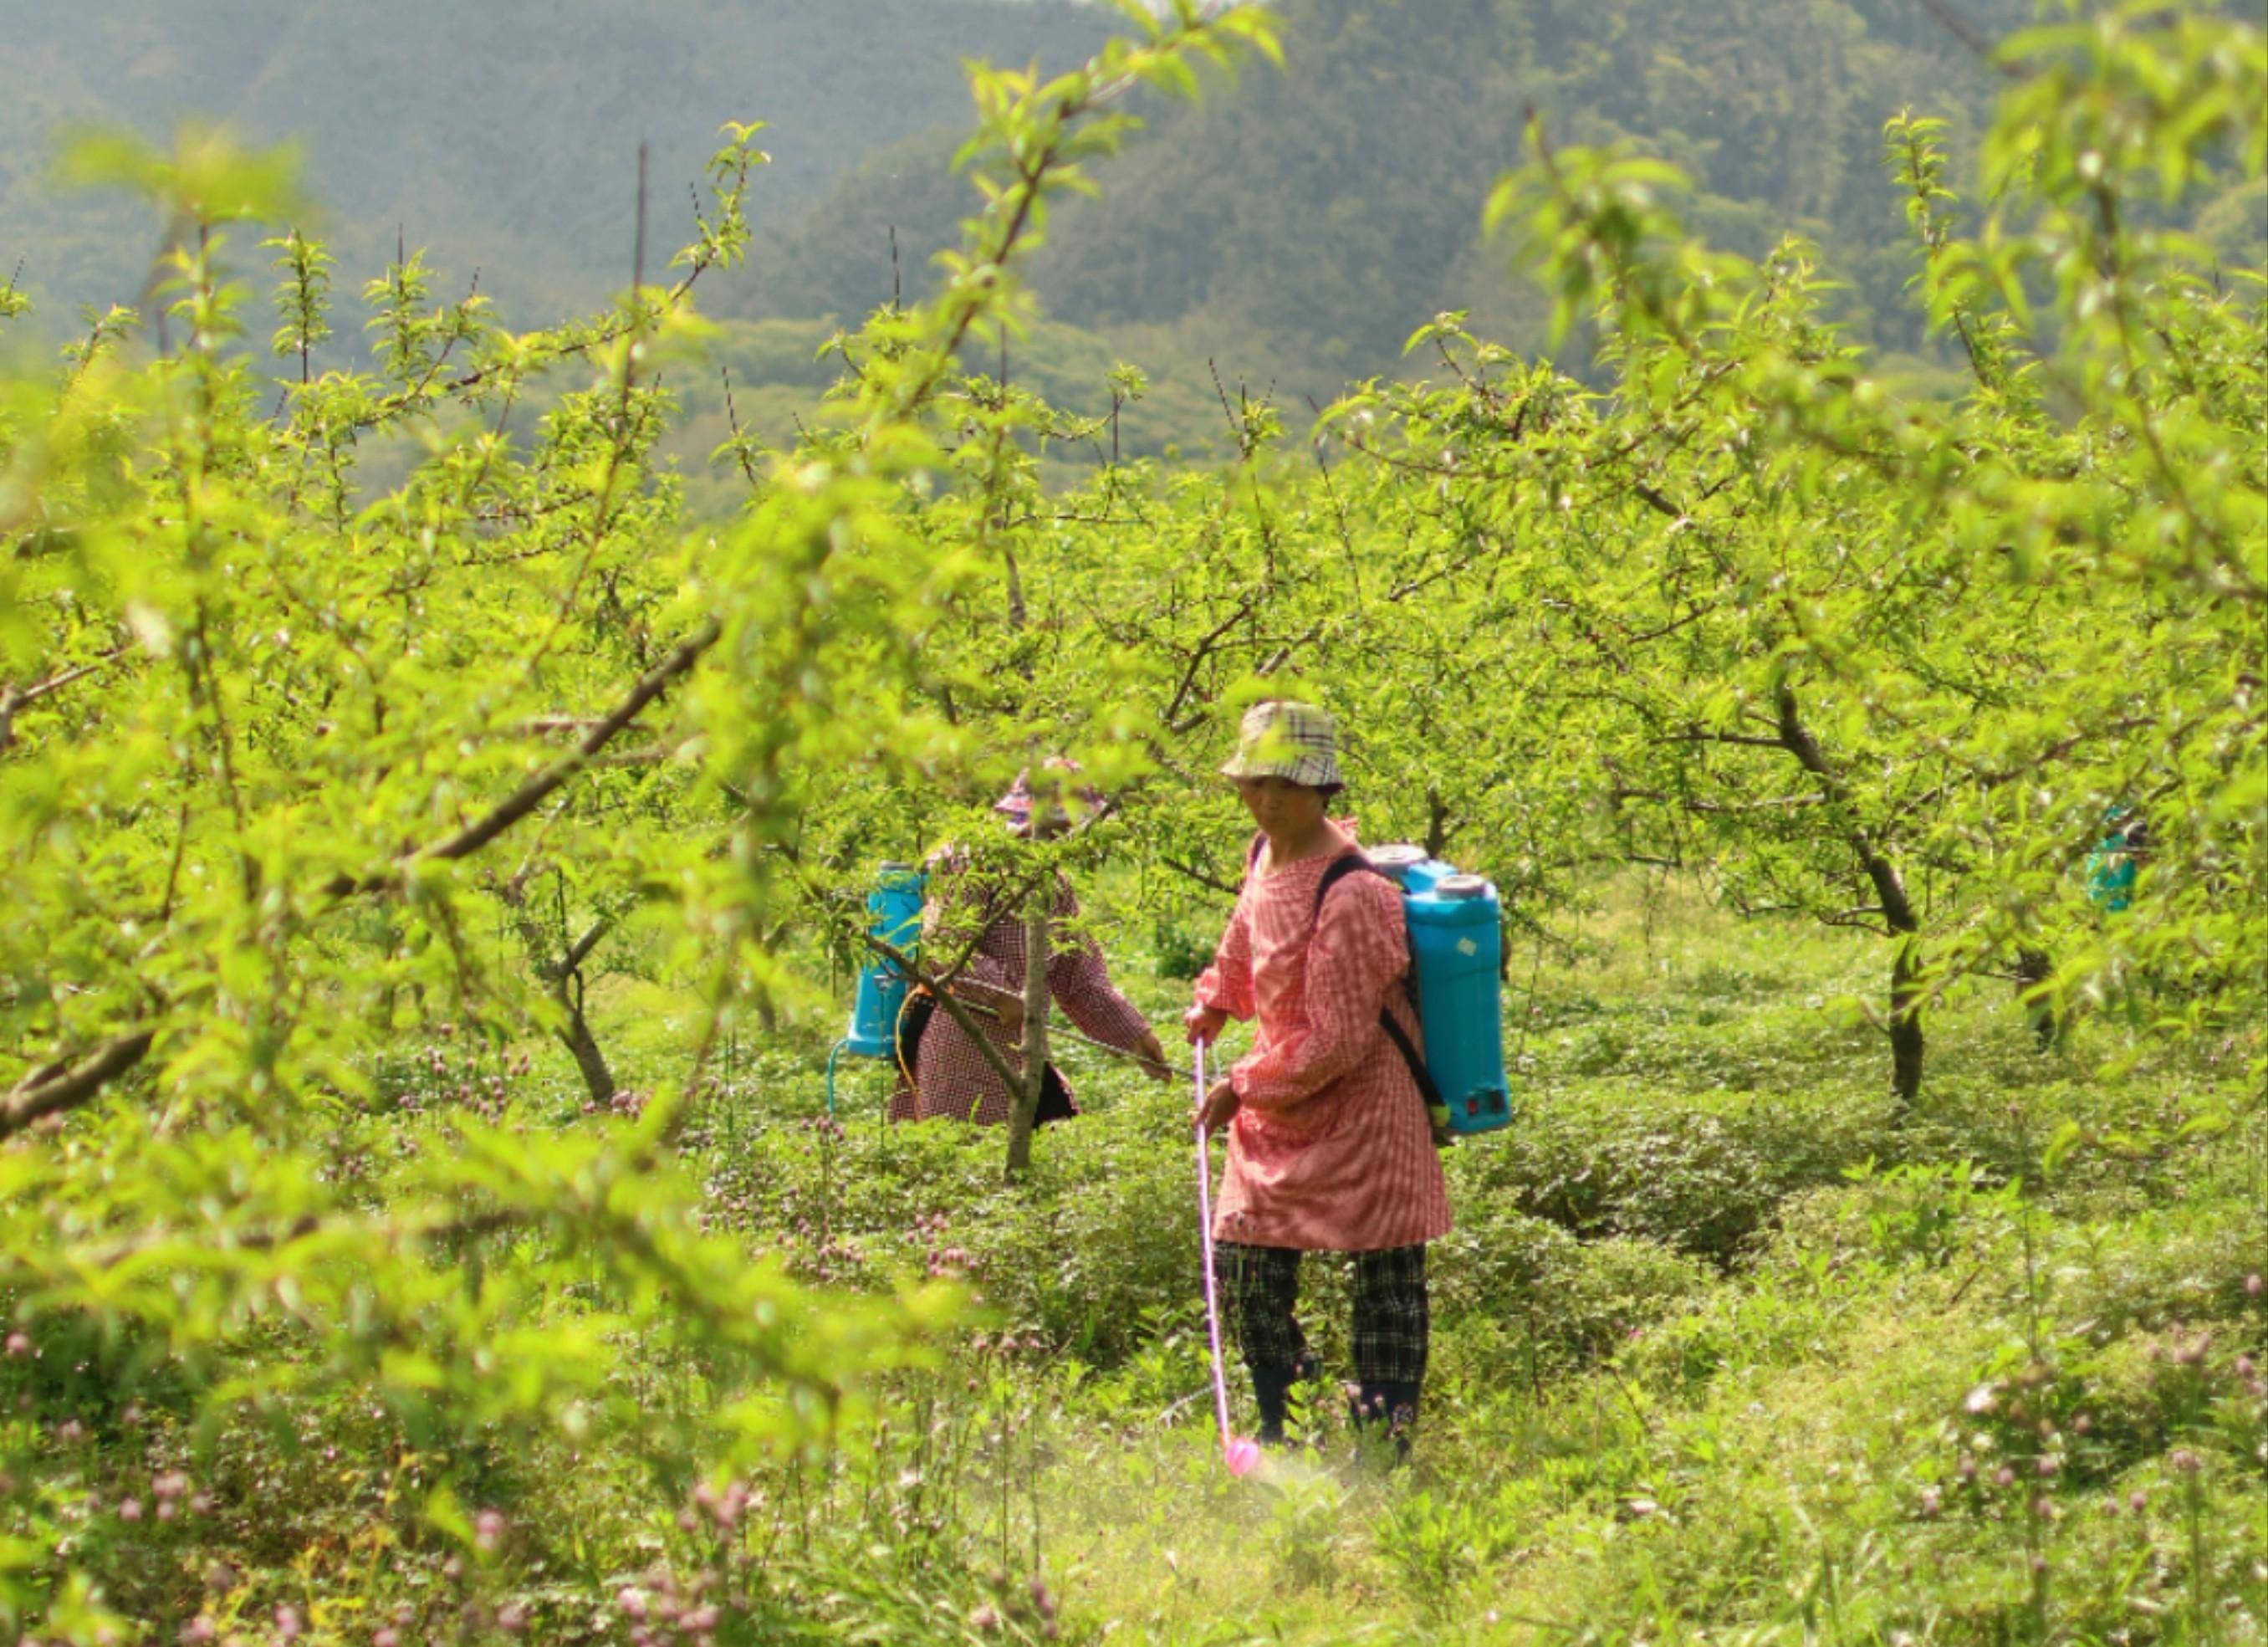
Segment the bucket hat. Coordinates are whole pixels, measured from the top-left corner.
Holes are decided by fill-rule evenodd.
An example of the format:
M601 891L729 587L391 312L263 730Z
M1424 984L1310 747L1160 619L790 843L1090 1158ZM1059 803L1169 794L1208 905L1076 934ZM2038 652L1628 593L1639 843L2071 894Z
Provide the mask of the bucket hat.
M1224 775L1239 780L1274 776L1312 787L1339 786L1343 782L1336 754L1336 727L1332 717L1319 705L1290 700L1272 700L1256 705L1242 719L1236 753L1219 769Z

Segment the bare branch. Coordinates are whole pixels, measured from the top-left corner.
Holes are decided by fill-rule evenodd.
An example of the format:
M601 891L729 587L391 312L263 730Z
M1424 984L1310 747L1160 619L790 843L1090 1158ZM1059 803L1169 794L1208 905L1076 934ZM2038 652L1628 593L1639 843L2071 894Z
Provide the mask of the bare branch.
M1706 742L1784 750L1787 748L1781 738L1714 732L1697 729L1659 735L1653 741L1659 742Z
M925 989L972 1043L1012 1094L1022 1085L1022 1075L1010 1065L977 1023L974 1010L954 992L951 979L934 977L924 971L913 957L873 934L864 934L861 940L873 950Z
M122 646L110 650L90 662L69 668L28 687L0 686L0 752L4 752L13 743L13 722L19 711L93 673L116 659L124 650Z
M75 1065L56 1071L54 1066L34 1072L0 1101L0 1140L15 1135L49 1115L61 1113L90 1099L108 1082L139 1064L149 1053L155 1039L154 1030L144 1030L115 1038Z
M536 809L546 798L581 771L669 684L691 668L721 635L721 622L711 617L637 683L620 705L593 725L571 752L530 778L488 814L444 840L397 859L387 868L357 876L341 875L324 889L331 897L342 898L390 888L413 865L431 861L452 861L472 855Z
M150 1230L101 1247L75 1250L61 1255L41 1268L66 1267L75 1274L107 1270L176 1243L193 1245L202 1252L269 1252L316 1236L342 1235L374 1237L389 1244L460 1239L497 1233L521 1222L520 1214L499 1210L438 1219L404 1221L341 1220L306 1214L275 1225L234 1230L210 1226ZM19 1262L18 1274L37 1274Z
M1924 8L1939 25L1964 48L2004 78L2020 79L2021 71L2014 65L1999 61L1996 44L1944 0L1919 0Z
M571 975L577 971L599 943L611 929L615 922L615 916L606 915L599 918L583 935L576 940L558 964L557 970L561 975Z
M1208 872L1168 855L1160 859L1161 863L1195 883L1230 897L1237 896L1241 890L1239 887L1221 880Z

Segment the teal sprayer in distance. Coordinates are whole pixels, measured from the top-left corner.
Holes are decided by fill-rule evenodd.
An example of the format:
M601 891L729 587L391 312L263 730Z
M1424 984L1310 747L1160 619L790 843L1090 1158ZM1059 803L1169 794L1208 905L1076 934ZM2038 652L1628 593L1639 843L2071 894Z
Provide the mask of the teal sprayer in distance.
M897 1025L912 982L896 963L879 955L858 975L854 1008L846 1035L831 1052L828 1069L828 1112L834 1111L833 1075L836 1059L843 1053L885 1060L895 1056ZM919 871L902 863L884 863L867 902L869 934L911 960L917 949L924 885Z
M1501 979L1502 942L1499 898L1491 883L1432 859L1415 846L1388 846L1367 853L1370 861L1402 888L1424 1038L1425 1063L1447 1108L1451 1132L1468 1135L1503 1128L1511 1121L1503 1049Z

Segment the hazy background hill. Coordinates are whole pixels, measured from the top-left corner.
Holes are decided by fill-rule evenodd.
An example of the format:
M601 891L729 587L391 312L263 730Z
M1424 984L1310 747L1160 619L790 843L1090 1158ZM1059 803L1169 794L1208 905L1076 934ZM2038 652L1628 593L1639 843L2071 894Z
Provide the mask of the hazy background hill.
M1540 348L1546 306L1506 273L1505 250L1481 239L1481 205L1494 179L1522 158L1523 113L1533 107L1556 143L1631 140L1680 164L1699 185L1691 220L1713 240L1756 254L1789 231L1813 237L1852 289L1845 311L1884 347L1911 350L1918 341L1899 297L1912 268L1897 195L1881 168L1882 121L1904 107L1942 114L1973 132L1996 90L1993 74L1913 0L1287 0L1288 72L1252 74L1235 93L1160 112L1156 131L1112 168L1103 201L1067 209L1034 275L1055 317L1121 342L1161 372L1194 358L1290 395L1324 395L1345 378L1391 369L1410 330L1437 310L1464 307L1507 341ZM953 150L950 132L917 134L876 151L762 250L745 300L767 315L860 311L889 294L889 225L903 248L925 251L949 241L959 203L929 185ZM1979 29L2003 34L2029 19L2032 0L1961 0Z
M260 137L301 137L350 294L392 254L397 230L459 289L476 268L505 320L526 323L599 300L629 276L637 144L651 144L655 247L676 243L686 191L723 120L765 118L776 160L753 198L760 242L749 266L705 289L743 418L777 432L810 408L830 372L810 360L816 343L903 287L916 295L972 198L948 165L968 117L963 58L1061 64L1092 47L1114 16L1067 0L0 0L0 279L18 262L51 328L84 303L130 299L139 291L155 227L114 203L56 196L46 181L55 134L73 121L122 122L156 136L188 113L230 117ZM1154 390L1125 425L1135 450L1204 439L1223 427L1212 380L1321 401L1350 378L1398 370L1401 340L1439 309L1471 308L1480 327L1520 347L1543 347L1543 308L1477 226L1491 181L1521 158L1522 111L1535 107L1557 142L1630 140L1679 162L1697 181L1692 223L1717 241L1755 253L1792 230L1820 243L1853 330L1922 377L1936 367L1900 296L1912 267L1897 196L1880 169L1881 122L1903 106L1950 116L1959 152L1991 105L1993 75L1916 0L1282 0L1291 63L1190 107L1154 107L1154 129L1107 173L1103 199L1065 208L1032 272L1052 320L1012 354L1015 376L1090 406L1114 358L1143 365ZM2268 200L2256 188L2209 209L2202 225L2235 253L2259 246ZM1999 36L2029 21L2033 0L1955 0L1979 32ZM696 443L723 432L722 395L709 380L688 385Z
M1101 37L1107 15L1057 0L0 0L0 281L22 259L25 284L49 311L134 297L144 277L155 229L142 215L97 196L59 196L48 182L57 136L76 123L122 124L158 138L186 114L227 119L261 139L302 138L309 181L341 254L342 284L379 272L400 233L460 280L481 269L483 286L523 322L600 299L630 279L638 143L649 142L655 245L674 244L688 217L687 192L724 121L764 119L774 159L750 202L760 222L787 221L846 166L899 137L964 120L968 106L962 58L1073 63ZM938 174L928 186L957 198L957 183Z

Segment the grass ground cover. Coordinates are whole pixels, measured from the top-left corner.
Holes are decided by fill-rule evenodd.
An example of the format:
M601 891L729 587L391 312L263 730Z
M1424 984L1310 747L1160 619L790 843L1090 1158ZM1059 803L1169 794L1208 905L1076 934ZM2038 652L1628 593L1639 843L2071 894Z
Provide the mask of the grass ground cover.
M1514 986L1522 1111L1518 1126L1451 1156L1459 1231L1435 1249L1436 1347L1420 1448L1406 1470L1361 1459L1328 1395L1308 1412L1310 1441L1241 1483L1219 1468L1211 1438L1182 1091L1149 1087L1095 1059L1078 1072L1091 1112L1045 1135L1031 1181L1003 1188L990 1134L881 1126L874 1071L849 1077L829 1117L811 1026L795 1025L708 1095L679 1148L713 1227L806 1281L882 1295L957 1280L978 1303L939 1318L932 1349L830 1416L830 1445L742 1457L711 1479L654 1480L665 1459L467 1429L419 1435L392 1409L295 1392L295 1335L280 1311L241 1421L199 1430L174 1421L159 1385L120 1407L104 1376L132 1347L43 1341L0 1377L84 1380L84 1424L48 1438L38 1485L57 1533L153 1640L1358 1642L2259 1642L2268 1623L2267 1224L2261 1186L2268 1125L2242 1077L2250 1042L2101 1072L2126 1045L2124 1020L2098 1014L2043 1052L2005 998L1973 995L1933 1025L1942 1082L1904 1119L1884 1097L1877 1041L1846 1023L1840 998L1862 965L1832 934L1737 925L1690 890L1623 883L1582 933L1581 957ZM374 1157L434 1148L461 1104L528 1127L585 1126L563 1054L436 1050L394 1072L402 1104L370 1131ZM616 1376L657 1422L698 1429L714 1402L795 1399L748 1392L729 1367L647 1341L621 1345ZM495 1377L513 1377L513 1335L610 1333L606 1298L571 1284L498 1328ZM1317 1342L1343 1366L1344 1301L1336 1277L1310 1267ZM1145 951L1121 968L1161 1018L1185 987ZM639 1062L663 1055L658 1031L618 1020Z
M2248 1280L2268 1257L2259 1104L2246 1095L2238 1046L2102 1076L2125 1030L2099 1018L2043 1052L2006 1001L1973 996L1937 1026L1944 1079L1917 1116L1900 1117L1882 1094L1874 1042L1840 1016L1864 956L1827 934L1736 927L1688 895L1657 908L1626 888L1588 932L1588 964L1536 974L1522 1044L1526 1110L1511 1134L1461 1148L1452 1164L1462 1229L1437 1250L1437 1360L1422 1458L1406 1474L1347 1472L1341 1435L1246 1489L1190 1469L1174 1431L1205 1428L1192 1319L1101 1373L1073 1361L1051 1419L1071 1455L1044 1518L1101 1629L1153 1640L2250 1640L2261 1631L2268 1545L2257 1381L2262 1313ZM1042 1242L1139 1287L1144 1272L1095 1259L1141 1248L1085 1208L1096 1182L1136 1218L1182 1216L1170 1158L1138 1190L1126 1172L1125 1112L1169 1133L1175 1104L1130 1093L1055 1154L1070 1215ZM1049 1345L1063 1341L1054 1289L1035 1251L995 1290L995 1303ZM1129 1296L1107 1318L1173 1323L1173 1273L1162 1295ZM1118 1451L1092 1434L1100 1415L1164 1410L1179 1422L1121 1429ZM2242 1119L2201 1142L2142 1145L2222 1111ZM2072 1125L2123 1145L2044 1159ZM1015 1252L980 1222L977 1251Z

